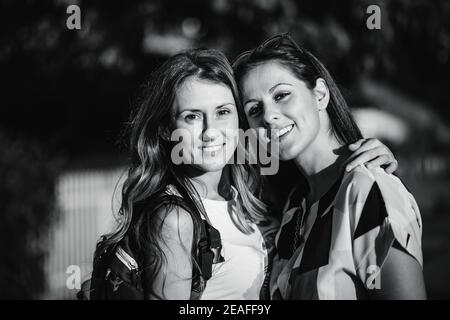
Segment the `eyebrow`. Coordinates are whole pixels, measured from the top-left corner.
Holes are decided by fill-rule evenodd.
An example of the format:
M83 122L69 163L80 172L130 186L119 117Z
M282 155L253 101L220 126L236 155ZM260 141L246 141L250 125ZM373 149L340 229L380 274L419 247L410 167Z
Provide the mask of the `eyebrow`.
M203 110L201 109L192 108L188 108L177 112L176 115L177 116L178 116L184 112L203 112ZM230 105L235 106L235 104L231 102L226 102L228 103L219 104L221 105L216 106L215 110L217 110L225 106Z
M272 93L277 87L281 85L285 85L292 86L292 84L286 83L277 83L268 90L269 93ZM253 102L259 102L255 99L251 99L247 100L244 104L245 107L248 103Z
M286 83L279 83L270 88L268 92L271 93L275 90L275 88L281 85L285 85L292 86L292 84Z

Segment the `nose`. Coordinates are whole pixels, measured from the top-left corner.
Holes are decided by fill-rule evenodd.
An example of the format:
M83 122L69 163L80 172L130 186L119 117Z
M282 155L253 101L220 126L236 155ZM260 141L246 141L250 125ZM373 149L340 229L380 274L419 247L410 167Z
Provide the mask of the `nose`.
M220 132L217 127L213 119L205 119L203 126L202 139L204 142L213 141L220 135Z
M277 109L274 107L268 104L266 104L264 108L263 120L263 123L264 127L269 128L280 119L280 115Z
M220 134L219 130L213 128L209 128L205 130L204 131L202 134L202 140L205 142L213 141L218 138L219 134Z

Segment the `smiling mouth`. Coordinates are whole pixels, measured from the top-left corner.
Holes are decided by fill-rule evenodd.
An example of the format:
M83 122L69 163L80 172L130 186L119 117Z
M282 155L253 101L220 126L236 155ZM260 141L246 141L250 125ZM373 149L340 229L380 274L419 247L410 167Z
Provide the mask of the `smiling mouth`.
M225 145L225 143L222 143L224 144L209 146L202 146L201 149L205 152L216 152L223 148Z
M267 137L270 142L271 138L276 138L280 139L284 136L286 135L293 129L294 125L292 124L277 130L273 130L270 137Z

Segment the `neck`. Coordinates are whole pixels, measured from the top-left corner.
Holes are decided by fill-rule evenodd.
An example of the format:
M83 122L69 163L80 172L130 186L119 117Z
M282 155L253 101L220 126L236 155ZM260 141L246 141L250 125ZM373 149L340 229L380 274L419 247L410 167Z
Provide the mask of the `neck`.
M189 168L187 171L191 182L201 198L204 198L214 200L223 200L228 197L228 194L224 194L223 187L228 181L226 172L227 172L226 168L218 171L211 172L207 172L201 171L197 169Z
M345 160L349 157L343 146L342 146L333 135L327 133L320 136L303 152L294 160L295 163L299 169L306 178L310 188L308 199L309 203L313 203L320 199L329 189L341 174Z

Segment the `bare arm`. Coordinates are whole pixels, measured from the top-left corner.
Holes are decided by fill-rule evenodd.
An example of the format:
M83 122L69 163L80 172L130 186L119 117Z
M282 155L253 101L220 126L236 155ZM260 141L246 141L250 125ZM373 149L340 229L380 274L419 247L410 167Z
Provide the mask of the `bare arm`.
M159 273L152 283L152 287L156 295L151 298L156 299L181 300L190 299L191 292L192 268L191 252L193 237L193 222L189 213L182 208L176 207L166 215L165 211L158 214L162 217L161 228L161 238L159 244L165 256Z
M361 139L354 143L348 146L350 151L353 151L345 170L349 171L355 167L362 164L366 164L369 169L384 165L386 165L385 171L388 173L394 172L398 168L398 163L394 156L388 147L381 142L377 139L373 138L367 139Z
M418 261L406 252L402 250L392 247L382 268L380 278L381 284L379 289L375 289L369 290L370 297L374 299L395 300L419 300L426 299L426 293L422 269Z

